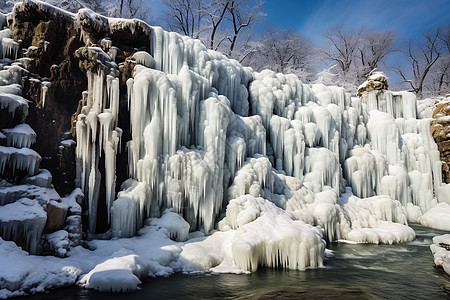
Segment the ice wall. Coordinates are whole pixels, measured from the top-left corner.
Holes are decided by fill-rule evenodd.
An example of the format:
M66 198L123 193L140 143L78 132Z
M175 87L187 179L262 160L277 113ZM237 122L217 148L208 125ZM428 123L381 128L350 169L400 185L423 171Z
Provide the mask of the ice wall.
M76 127L77 135L77 149L76 153L77 161L78 184L82 189L88 201L89 211L89 232L95 232L96 226L98 200L100 187L101 177L98 165L102 154L105 160L105 178L106 200L108 211L108 222L110 218L110 210L112 203L115 199L116 171L116 155L122 132L117 126L119 106L119 83L117 65L110 60L108 55L99 47L88 47L84 49L87 59L98 63L97 69L86 72L88 83L88 91L83 94L81 113L77 117Z
M164 208L172 208L189 222L192 230L200 229L207 233L214 228L220 214L231 199L248 194L268 198L280 207L285 208L290 199L273 192L269 179L251 179L256 169L246 171L246 160L259 154L268 158L264 172L273 177L271 167L278 176L295 177L304 193L313 195L331 190L335 191L328 213L339 217L323 216L319 219L320 209L314 209L301 215L311 214L312 225L326 227L325 239L344 238L352 224L352 218L343 217L343 209L337 200L349 185L356 197L365 198L377 195L387 195L400 202L410 220L415 220L437 202L436 191L440 183L433 180L437 166L435 147L426 128L428 120L417 120L417 107L414 95L404 92L375 91L363 93L361 98L352 98L342 88L320 85L305 85L294 75L277 74L267 69L258 74L219 53L206 49L199 41L140 24L149 32L150 53L143 51L136 52L132 57L136 66L132 77L126 82L131 125L131 140L127 142L129 180L122 185L122 193L114 194L114 173L117 145L109 142L120 130L111 125L118 117L118 112L104 103L117 103L107 97L113 96L102 91L108 72L88 75L90 81L84 109L78 117L77 130L78 142L77 151L80 161L81 185L88 195L91 215L91 222L95 224L95 211L98 199L99 182L98 157L103 151L106 156L106 182L108 213L111 217L112 235L117 236L133 236L142 225L145 218L158 216ZM94 47L89 47L105 65L112 64L110 77L117 76L110 55ZM110 20L113 27L138 26L134 23ZM101 149L111 144L110 150ZM296 191L287 185L292 194Z

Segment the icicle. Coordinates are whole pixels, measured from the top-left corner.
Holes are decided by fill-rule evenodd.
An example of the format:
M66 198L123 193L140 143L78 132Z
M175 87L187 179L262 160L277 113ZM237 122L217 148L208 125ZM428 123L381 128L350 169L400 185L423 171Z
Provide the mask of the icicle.
M47 96L49 86L50 87L51 87L51 83L47 81L43 81L45 82L42 82L41 87L42 92L41 93L41 104L42 102L41 108L44 108Z

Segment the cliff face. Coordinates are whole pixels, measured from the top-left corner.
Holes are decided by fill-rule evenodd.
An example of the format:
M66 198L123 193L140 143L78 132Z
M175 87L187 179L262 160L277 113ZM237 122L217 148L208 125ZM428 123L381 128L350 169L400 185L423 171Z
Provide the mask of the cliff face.
M75 112L81 93L86 87L86 79L83 73L78 67L78 61L73 55L76 49L83 46L71 16L66 14L53 14L39 8L35 2L17 7L13 15L12 24L13 39L20 42L20 48L28 49L24 55L23 61L28 73L22 77L23 97L33 101L35 105L29 105L29 116L27 121L39 136L33 148L44 157L41 166L49 170L53 175L55 188L63 195L73 190L75 175L75 165L74 146L60 148L62 141L72 137L66 133L70 128L70 117Z
M30 106L27 122L36 131L38 138L33 148L43 157L41 167L49 170L53 175L53 183L57 191L63 195L73 191L76 173L75 160L75 143L62 142L75 138L74 122L81 108L79 104L82 94L88 87L86 71L96 72L101 62L90 57L86 45L100 48L106 52L113 50L115 62L121 72L121 109L126 109L126 80L131 77L132 66L125 64L125 59L138 50L149 50L147 33L138 26L132 30L124 25L110 29L105 18L88 10L80 11L77 15L32 2L26 2L17 7L9 20L14 40L19 42L21 48L29 50L18 55L27 71L22 78L23 96L35 103ZM118 156L118 161L124 161L122 170L119 174L118 182L124 181L120 174L126 174L126 155ZM129 126L129 119L122 113L119 125Z
M443 102L436 107L433 113L433 117L434 119L431 125L431 132L434 139L438 147L440 154L440 158L442 162L442 180L446 183L450 183L450 98L446 98Z

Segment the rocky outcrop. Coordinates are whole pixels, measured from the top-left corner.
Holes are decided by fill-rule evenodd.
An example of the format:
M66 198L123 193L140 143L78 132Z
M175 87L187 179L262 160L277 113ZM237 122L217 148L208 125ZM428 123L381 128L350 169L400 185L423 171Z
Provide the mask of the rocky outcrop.
M450 183L450 97L445 99L434 109L433 116L433 120L431 126L431 132L434 139L438 147L440 154L440 158L442 162L442 179L444 183Z
M387 90L388 88L387 79L383 72L374 72L365 82L358 87L358 89L357 94L360 98L364 91L365 92L370 92L376 90Z
M38 138L31 148L41 156L40 167L48 170L53 178L52 183L57 192L61 195L69 194L75 187L76 171L76 132L75 127L78 115L83 113L82 108L89 96L88 87L89 73L96 74L101 70L107 75L111 72L119 79L120 87L119 111L128 112L127 81L131 76L136 62L132 55L140 50L150 52L150 26L139 20L108 19L88 9L81 9L75 14L39 2L25 1L17 5L8 19L8 26L11 30L11 41L15 42L24 51L17 51L16 69L20 67L21 75L16 83L22 87L21 95L30 102L24 106L28 111L22 111L21 106L14 111L14 118L10 117L11 112L0 108L0 128L7 128L26 121L36 132ZM126 142L131 139L129 131L123 133L120 152L117 156L117 169L116 190L128 178ZM99 189L98 215L97 233L109 230L106 216L105 189ZM48 221L44 232L51 232L62 228L62 220L67 218L62 211L56 210L50 205L46 212L54 215ZM130 128L129 113L120 113L116 126L120 128ZM104 169L105 160L103 155L99 160L100 169ZM106 175L100 170L99 178L103 183ZM0 135L0 145L7 142ZM80 213L77 218L82 218Z
M140 50L150 51L148 42L151 29L144 22L137 20L108 19L87 9L82 9L75 15L47 5L42 5L28 0L15 7L9 24L12 30L12 38L20 43L20 48L25 49L22 60L26 71L20 83L23 88L23 96L35 103L30 106L27 121L36 131L38 137L33 149L42 156L41 166L49 170L53 176L53 183L59 194L69 194L75 187L75 145L70 143L75 137L75 125L77 115L81 112L83 93L88 87L86 71L96 72L98 65L97 60L101 62L102 57L88 57L94 52L87 48L99 48L110 56L120 71L121 94L120 109L127 109L126 80L131 77L132 65L129 61L133 53ZM119 127L126 128L130 126L128 116L119 120ZM122 151L124 157L118 157L119 161L126 161L126 152ZM20 118L21 114L17 113L15 118ZM0 122L7 119L0 116Z

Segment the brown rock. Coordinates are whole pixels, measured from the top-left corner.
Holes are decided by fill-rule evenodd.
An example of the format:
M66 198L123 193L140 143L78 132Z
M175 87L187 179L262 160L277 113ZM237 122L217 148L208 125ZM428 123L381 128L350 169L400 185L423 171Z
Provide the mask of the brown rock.
M46 209L47 213L47 221L45 225L44 232L45 233L53 232L64 228L64 224L66 219L67 211L68 209L66 205L59 203L55 201L50 201L47 205Z
M388 88L387 79L383 73L379 72L376 72L370 76L369 77L366 82L365 82L361 85L358 87L358 91L357 94L360 98L363 92L368 92L376 90L387 90Z
M442 179L444 183L450 183L450 101L445 101L436 107L433 113L433 119L430 130L433 137L438 147L440 154L440 158L442 162Z

